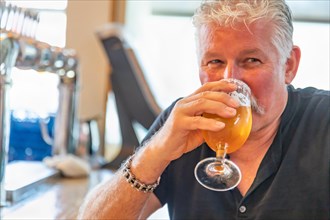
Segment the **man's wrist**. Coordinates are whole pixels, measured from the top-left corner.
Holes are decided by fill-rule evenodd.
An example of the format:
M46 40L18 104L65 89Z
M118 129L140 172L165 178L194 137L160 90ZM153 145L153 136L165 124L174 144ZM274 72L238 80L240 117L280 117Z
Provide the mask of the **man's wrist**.
M136 177L131 171L131 166L134 155L133 153L133 155L129 157L127 161L124 163L123 170L123 175L128 183L134 188L139 191L146 193L153 192L157 186L158 186L160 181L160 176L155 183L151 184L147 184L143 182L136 178Z

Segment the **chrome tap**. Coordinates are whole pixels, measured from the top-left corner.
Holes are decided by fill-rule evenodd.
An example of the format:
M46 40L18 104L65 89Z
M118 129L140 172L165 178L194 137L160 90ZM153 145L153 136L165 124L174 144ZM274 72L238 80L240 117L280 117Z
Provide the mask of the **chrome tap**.
M1 29L0 36L0 134L0 205L5 203L4 176L8 153L10 130L9 99L8 95L11 82L11 71L13 67L24 69L33 69L37 71L46 71L59 75L60 81L58 86L59 92L59 103L54 126L55 130L53 139L49 139L53 149L53 154L59 154L74 153L78 141L79 131L79 126L77 118L77 109L78 65L78 59L74 50L51 46L43 42L37 41L35 37L36 32L39 21L39 16L36 12L10 5L0 1L0 25Z
M5 22L3 22L2 18L7 19L8 17L8 9L5 9L1 3L1 19L0 46L1 50L0 51L0 206L6 204L5 192L4 187L4 183L5 167L6 167L9 144L10 121L9 112L9 89L11 85L11 78L10 74L12 69L15 64L17 56L18 56L19 46L16 38L12 34L5 31L2 31L5 26Z
M72 50L64 50L61 54L65 56L55 56L54 62L53 69L60 77L60 82L58 86L59 92L59 100L60 100L58 108L56 115L54 127L54 138L52 142L53 154L59 154L74 153L78 142L79 134L79 126L78 119L76 113L77 99L78 91L78 60ZM62 64L63 62L63 66L59 68Z

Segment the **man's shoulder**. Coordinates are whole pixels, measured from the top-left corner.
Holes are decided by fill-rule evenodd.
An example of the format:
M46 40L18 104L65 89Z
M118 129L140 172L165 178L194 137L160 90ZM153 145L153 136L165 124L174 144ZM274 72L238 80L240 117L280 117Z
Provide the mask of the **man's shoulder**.
M315 112L316 111L325 111L325 112L329 111L330 107L330 91L326 90L318 89L313 87L299 88L295 89L295 88L291 86L288 88L289 94L289 99L295 106L299 108L305 112L305 110L309 109Z
M326 99L330 100L330 91L328 90L319 89L314 87L296 88L292 87L294 86L289 86L288 89L289 93L290 93L303 98L307 98Z
M315 131L319 131L321 128L327 131L330 121L330 92L325 90L317 89L312 87L302 88L295 89L292 85L288 87L289 95L289 99L288 104L282 118L286 126L291 127L303 127L308 130L314 129Z

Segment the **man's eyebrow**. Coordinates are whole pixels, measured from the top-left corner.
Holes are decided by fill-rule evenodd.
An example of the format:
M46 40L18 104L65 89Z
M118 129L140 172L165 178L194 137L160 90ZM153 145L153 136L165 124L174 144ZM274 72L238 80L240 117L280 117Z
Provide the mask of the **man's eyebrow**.
M202 57L212 57L217 56L220 54L218 52L208 51L202 55L204 56Z
M245 50L241 52L240 51L240 55L244 55L255 54L265 55L264 54L261 50L257 49L248 49L246 50Z
M244 50L239 53L239 56L255 55L259 55L264 56L265 54L262 50L255 48L251 49L248 49ZM219 57L219 51L206 51L203 55L202 53L201 60L206 59L212 58L215 57Z

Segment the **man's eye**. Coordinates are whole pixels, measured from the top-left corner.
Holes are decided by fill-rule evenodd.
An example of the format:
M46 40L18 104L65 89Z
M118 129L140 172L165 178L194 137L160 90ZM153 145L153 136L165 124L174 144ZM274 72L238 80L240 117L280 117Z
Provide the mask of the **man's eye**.
M217 59L215 60L213 60L208 63L214 64L222 62L221 61Z
M207 65L208 65L208 67L212 68L213 67L217 67L223 63L221 60L217 59L209 61Z
M261 61L259 59L255 58L250 58L246 59L246 62L249 63L257 63L255 62L261 63Z

